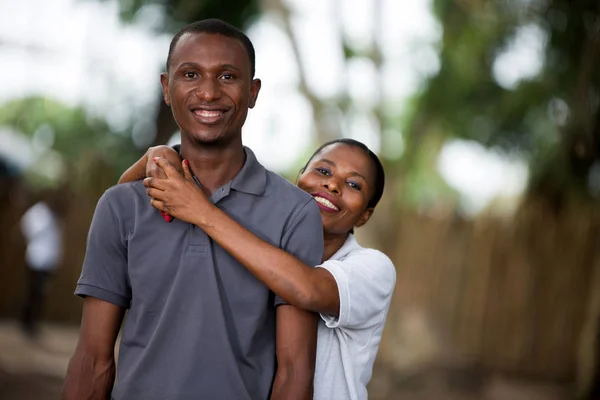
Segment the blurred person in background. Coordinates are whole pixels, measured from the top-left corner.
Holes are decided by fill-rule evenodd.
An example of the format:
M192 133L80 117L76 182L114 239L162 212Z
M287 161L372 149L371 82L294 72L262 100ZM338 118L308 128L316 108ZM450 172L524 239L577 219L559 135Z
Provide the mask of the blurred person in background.
M323 262L315 268L261 239L231 218L205 196L186 162L181 160L176 150L166 146L153 147L121 177L120 182L144 178L152 205L162 213L193 224L205 232L276 294L291 304L320 314L314 384L314 400L344 399L364 400L368 398L367 388L391 301L396 279L396 271L390 259L382 252L360 246L353 236L354 230L368 222L384 191L385 176L383 167L377 156L362 143L352 139L338 139L325 144L315 151L299 174L297 185L315 198L320 209L325 243ZM180 165L185 177L174 167ZM163 173L155 172L157 164Z
M12 180L14 175L11 167L7 160L6 162L0 155L0 198L4 198L4 197L8 192L7 188Z
M26 241L25 261L28 269L26 299L21 318L21 322L24 333L31 338L35 339L39 334L39 322L42 315L44 303L47 295L49 282L62 260L63 237L58 213L52 206L55 201L51 194L48 201L42 200L37 202L27 210L21 218L20 223L21 231Z
M84 298L83 313L78 344L68 368L63 394L64 400L158 400L169 399L306 400L312 397L317 331L317 315L293 306L276 296L198 228L178 220L168 225L150 203L143 182L137 181L115 186L107 190L98 202L89 231L85 259L75 293ZM220 20L205 20L185 26L171 41L165 73L161 75L164 102L170 106L181 135L181 154L186 157L206 191L220 206L250 229L310 265L319 264L323 251L323 237L319 209L310 196L262 166L249 148L242 145L242 129L249 109L254 107L262 83L254 77L254 48L247 36L236 28ZM114 359L114 348L125 314L128 309L119 346L118 369Z

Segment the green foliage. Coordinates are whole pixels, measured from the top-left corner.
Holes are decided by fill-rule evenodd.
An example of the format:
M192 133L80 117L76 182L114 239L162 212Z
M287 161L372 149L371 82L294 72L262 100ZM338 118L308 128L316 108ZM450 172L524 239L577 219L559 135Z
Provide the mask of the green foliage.
M64 167L66 176L62 178L68 180L73 179L80 180L82 184L91 172L88 168L102 167L107 169L108 173L115 182L118 175L138 157L138 152L134 145L128 132L113 132L103 120L92 118L80 107L72 108L54 100L44 98L35 97L12 101L0 107L0 126L8 126L32 139L40 129L49 129L55 134L51 149L57 152ZM34 168L30 176L34 184L45 184ZM48 155L42 154L42 158Z
M600 130L597 102L600 82L600 69L596 65L600 51L598 36L599 5L595 1L570 2L565 0L544 1L534 0L529 1L509 0L494 2L479 2L463 0L436 0L434 9L444 28L440 73L429 81L406 130L408 150L418 152L422 137L428 130L430 124L440 127L444 136L474 140L491 147L496 146L509 151L517 151L530 161L532 173L531 189L545 196L550 187L552 192L582 189L589 169L599 158ZM519 28L526 26L538 26L547 36L543 67L538 76L522 81L514 88L504 89L493 79L493 64L498 54L505 50ZM568 115L566 121L561 117L560 112Z
M162 11L165 17L163 24L159 28L160 31L167 32L175 32L188 23L199 20L209 18L218 18L226 21L242 29L246 28L253 19L258 13L259 9L257 0L231 0L227 1L215 0L119 0L121 18L125 21L131 21L135 20L141 10L149 6L159 7Z

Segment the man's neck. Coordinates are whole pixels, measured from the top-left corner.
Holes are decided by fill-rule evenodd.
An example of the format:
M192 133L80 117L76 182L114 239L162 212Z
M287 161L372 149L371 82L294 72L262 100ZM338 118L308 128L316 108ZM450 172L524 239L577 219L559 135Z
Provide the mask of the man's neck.
M239 172L243 166L245 161L245 152L241 142L235 142L225 146L208 146L187 141L182 136L181 147L181 154L182 158L187 159L191 170L201 184L204 192L209 196L219 188L233 179Z

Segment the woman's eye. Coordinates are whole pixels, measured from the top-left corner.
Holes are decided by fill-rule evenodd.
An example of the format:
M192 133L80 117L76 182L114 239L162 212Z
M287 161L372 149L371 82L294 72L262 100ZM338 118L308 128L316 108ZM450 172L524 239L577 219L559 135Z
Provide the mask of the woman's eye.
M361 186L355 182L348 182L348 185L352 188L357 190L361 190Z
M331 173L326 169L317 167L316 169L315 167L315 170L323 175L328 175Z

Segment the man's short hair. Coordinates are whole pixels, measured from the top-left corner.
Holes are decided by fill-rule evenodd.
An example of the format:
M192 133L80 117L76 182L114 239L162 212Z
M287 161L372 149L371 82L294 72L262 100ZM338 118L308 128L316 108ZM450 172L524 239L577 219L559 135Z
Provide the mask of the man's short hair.
M170 44L169 49L166 66L167 72L169 71L172 53L180 38L186 33L195 34L205 33L210 34L219 34L240 41L246 50L249 58L251 69L251 77L253 78L255 74L255 51L252 43L245 33L244 33L239 29L228 23L219 19L207 19L195 22L194 22L182 28L173 38Z

